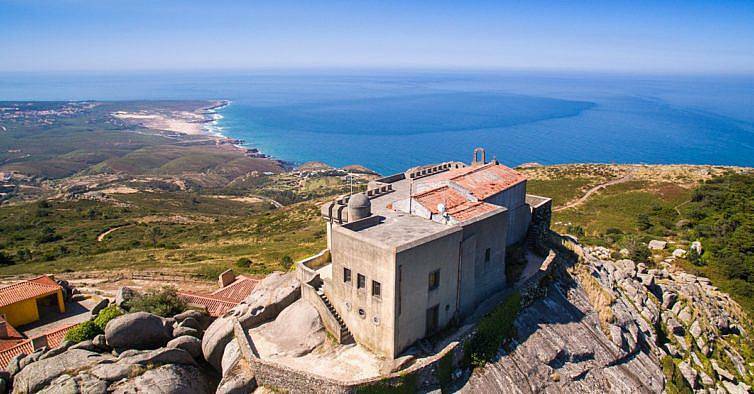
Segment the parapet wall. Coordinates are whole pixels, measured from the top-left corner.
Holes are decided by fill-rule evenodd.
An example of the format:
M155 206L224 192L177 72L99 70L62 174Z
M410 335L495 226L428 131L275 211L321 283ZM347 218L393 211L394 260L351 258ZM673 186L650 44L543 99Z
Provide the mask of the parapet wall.
M258 386L263 386L292 393L328 393L339 394L354 393L372 387L400 387L408 381L414 382L415 388L423 385L430 386L439 386L438 370L440 362L446 357L454 357L449 361L453 364L460 362L462 355L462 348L457 341L452 342L435 355L421 360L406 369L386 375L361 380L347 381L339 381L286 366L270 360L260 359L253 343L253 339L241 330L235 329L234 333L242 354L252 368Z
M331 255L329 249L325 249L314 255L306 258L296 263L297 267L297 277L301 283L307 283L313 279L317 274L316 270L328 264L331 260Z

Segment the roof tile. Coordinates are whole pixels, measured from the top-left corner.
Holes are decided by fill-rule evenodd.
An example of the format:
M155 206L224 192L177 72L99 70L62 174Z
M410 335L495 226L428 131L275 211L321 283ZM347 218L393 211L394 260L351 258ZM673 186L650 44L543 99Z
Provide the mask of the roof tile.
M37 277L0 288L0 307L7 306L22 301L56 293L59 290L63 288L55 282L56 281L45 275Z

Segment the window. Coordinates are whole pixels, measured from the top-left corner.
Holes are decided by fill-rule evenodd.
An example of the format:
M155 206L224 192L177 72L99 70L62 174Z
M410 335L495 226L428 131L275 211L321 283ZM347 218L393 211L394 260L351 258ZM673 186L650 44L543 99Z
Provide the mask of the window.
M381 297L381 284L378 282L373 280L372 283L372 296L377 297Z
M428 290L431 291L437 289L439 286L440 274L440 270L435 270L437 271L434 271L429 274L428 285Z
M344 268L343 271L343 282L346 283L350 283L351 281L351 270L348 268Z
M361 274L357 274L357 289L364 289L365 287L365 276Z
M489 262L491 257L491 249L489 248L488 247L485 251L485 257L484 261L487 262Z

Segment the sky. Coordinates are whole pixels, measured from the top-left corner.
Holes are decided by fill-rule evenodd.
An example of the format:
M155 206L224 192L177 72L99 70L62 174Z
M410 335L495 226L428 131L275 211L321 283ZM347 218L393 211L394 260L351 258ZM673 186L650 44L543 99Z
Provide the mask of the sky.
M754 1L607 1L413 1L409 0L353 1L210 1L0 0L0 72L36 71L221 70L352 68L356 69L494 69L592 71L628 73L713 74L754 74Z

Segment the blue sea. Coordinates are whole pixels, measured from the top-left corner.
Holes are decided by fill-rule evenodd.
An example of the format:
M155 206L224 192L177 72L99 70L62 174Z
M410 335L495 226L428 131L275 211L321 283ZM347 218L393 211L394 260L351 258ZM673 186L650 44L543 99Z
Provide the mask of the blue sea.
M296 163L318 160L336 166L360 164L384 174L398 172L413 165L451 160L470 161L473 147L483 146L489 155L510 166L532 161L545 164L580 162L622 163L679 163L754 166L754 76L639 76L567 73L396 71L321 71L245 72L0 74L0 100L122 100L159 99L229 99L232 103L221 110L217 128L225 135L240 139L274 157Z

